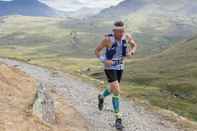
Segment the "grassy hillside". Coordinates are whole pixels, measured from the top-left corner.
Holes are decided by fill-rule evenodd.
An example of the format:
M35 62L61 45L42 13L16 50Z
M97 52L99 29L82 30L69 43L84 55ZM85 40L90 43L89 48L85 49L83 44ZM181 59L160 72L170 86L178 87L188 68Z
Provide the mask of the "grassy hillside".
M111 32L111 28L114 20L98 19L86 19L82 20L71 18L64 19L62 18L33 17L23 16L6 16L4 17L0 17L0 44L1 48L5 48L7 50L12 50L17 52L21 50L25 51L27 56L31 56L32 60L36 58L38 54L44 54L45 57L53 55L61 55L71 57L90 58L94 58L94 51L95 47L101 40L105 34ZM127 32L131 32L136 40L140 45L137 55L134 57L141 57L154 54L162 51L166 49L170 46L179 41L186 39L191 36L197 31L195 27L195 17L179 17L172 19L168 16L163 16L159 14L152 14L159 7L149 6L143 9L122 17L126 24L127 28ZM147 23L148 20L151 23ZM193 21L189 20L193 19Z
M6 57L21 60L33 64L37 64L43 66L62 70L68 72L78 74L80 70L84 70L89 65L97 64L96 60L92 59L84 59L86 58L93 57L95 45L94 41L100 37L96 35L94 35L91 31L87 31L91 28L86 29L82 27L79 30L79 27L72 27L72 23L67 20L60 18L35 17L23 16L7 16L5 17L0 17L0 57ZM68 27L64 26L66 20L69 24Z
M29 56L33 57L39 54L52 55L62 55L71 57L74 56L81 57L79 56L87 57L93 54L93 50L89 50L96 46L95 40L99 38L97 35L82 29L77 29L70 27L64 27L64 23L65 19L57 18L36 17L20 16L9 16L7 17L0 17L0 44L1 48L12 49L10 50L16 51L22 53L29 53Z
M174 82L175 83L180 83L185 82L197 84L195 82L197 70L197 62L196 64L197 56L197 51L196 53L197 47L197 37L193 37L193 38L177 45L157 55L139 60L134 61L128 63L128 71L131 73L127 76L132 76L133 78L131 79L136 79L136 81L138 81L138 77L134 77L135 75L132 74L139 73L143 73L144 71L144 74L152 72L152 78L145 80L145 84L160 85L161 83L156 82L161 79L161 80L165 79L167 80L169 84ZM138 69L145 69L142 71L138 72L137 68ZM177 82L174 81L175 77L177 80Z
M196 107L197 99L197 81L196 83L197 75L197 37L195 37L185 42L175 46L164 52L158 55L134 62L130 62L128 65L128 74L126 74L125 79L126 81L130 81L149 86L149 85L153 86L160 87L159 91L155 93L149 93L146 97L155 105L156 105L173 110L182 115L187 116L197 121L197 111L196 113L197 105Z
M167 50L157 55L150 57L128 61L127 62L126 68L122 85L125 87L123 89L129 97L137 97L143 99L148 100L151 104L174 111L179 114L190 118L194 120L197 120L197 87L197 37L193 37L193 38L182 43L178 44ZM103 74L98 72L92 74L92 76L103 79Z

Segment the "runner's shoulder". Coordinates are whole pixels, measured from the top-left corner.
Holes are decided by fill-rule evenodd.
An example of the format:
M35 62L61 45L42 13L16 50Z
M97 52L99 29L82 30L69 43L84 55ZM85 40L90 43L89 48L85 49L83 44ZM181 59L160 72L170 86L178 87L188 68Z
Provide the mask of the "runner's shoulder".
M129 39L133 39L132 35L130 34L132 33L125 33L125 36L127 40Z

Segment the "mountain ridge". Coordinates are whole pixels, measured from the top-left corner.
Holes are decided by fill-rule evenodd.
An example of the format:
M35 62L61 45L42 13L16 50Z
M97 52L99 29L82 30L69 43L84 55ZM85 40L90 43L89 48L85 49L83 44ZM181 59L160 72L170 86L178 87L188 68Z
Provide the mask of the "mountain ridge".
M12 1L0 1L0 7L1 13L0 11L0 16L11 15L16 15L33 16L49 16L47 17L56 16L60 16L64 15L64 12L56 10L37 0L14 0Z

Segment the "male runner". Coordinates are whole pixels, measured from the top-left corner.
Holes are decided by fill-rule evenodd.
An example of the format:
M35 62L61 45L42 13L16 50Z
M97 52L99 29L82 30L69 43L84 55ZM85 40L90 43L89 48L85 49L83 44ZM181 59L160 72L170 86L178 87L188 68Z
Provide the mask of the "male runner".
M131 56L135 54L137 46L137 44L129 33L125 33L125 29L124 24L122 21L118 21L114 23L114 25L113 30L111 34L107 34L100 44L96 47L95 53L97 57L100 61L104 63L104 71L108 80L110 88L106 88L99 94L98 99L98 106L99 110L103 109L104 98L110 95L111 94L113 94L112 99L113 108L115 113L116 119L115 123L116 127L121 129L123 127L122 125L122 121L120 113L119 105L120 93L120 83L122 76L124 67L124 63L123 61L126 56ZM104 48L106 51L104 55L101 55L101 52Z

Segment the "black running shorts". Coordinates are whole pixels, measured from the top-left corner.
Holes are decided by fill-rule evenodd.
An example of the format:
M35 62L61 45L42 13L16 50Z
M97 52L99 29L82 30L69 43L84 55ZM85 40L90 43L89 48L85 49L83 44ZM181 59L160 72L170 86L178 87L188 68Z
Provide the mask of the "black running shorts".
M123 70L110 70L106 69L104 70L107 77L109 83L116 81L118 81L120 84L120 82L122 78Z

